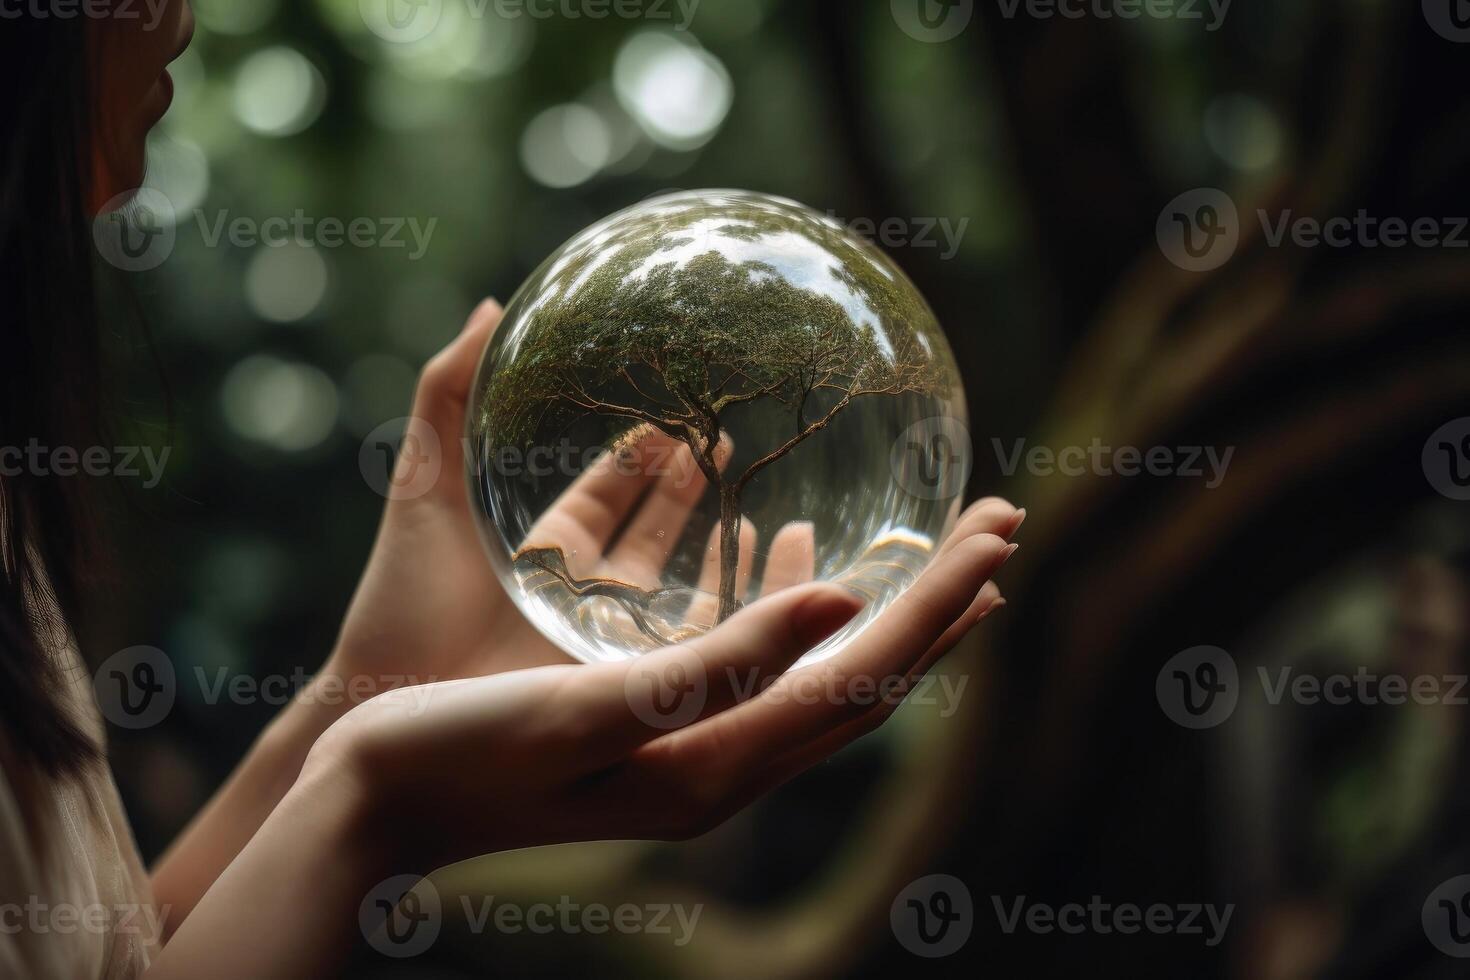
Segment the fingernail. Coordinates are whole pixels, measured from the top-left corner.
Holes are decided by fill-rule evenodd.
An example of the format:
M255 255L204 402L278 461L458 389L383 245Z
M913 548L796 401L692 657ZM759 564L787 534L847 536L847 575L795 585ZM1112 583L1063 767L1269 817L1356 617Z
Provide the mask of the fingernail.
M1020 545L1017 543L1012 543L1002 550L1000 557L1000 561L1002 564L1009 560L1012 555L1019 549Z
M1027 514L1026 508L1021 508L1013 518L1010 534L1016 533L1025 521Z
M982 611L976 620L977 623L985 619L995 612L1005 607L1008 603L1004 597L998 598Z

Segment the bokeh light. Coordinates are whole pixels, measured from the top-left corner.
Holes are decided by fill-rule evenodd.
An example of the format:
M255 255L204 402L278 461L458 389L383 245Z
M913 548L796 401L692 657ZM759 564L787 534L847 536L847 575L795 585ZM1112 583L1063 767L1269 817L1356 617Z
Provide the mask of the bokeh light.
M315 312L326 296L329 284L329 272L326 260L318 248L288 242L282 245L261 247L253 255L246 274L245 285L247 300L252 310L264 319L279 323L289 323L301 320Z
M258 134L277 137L296 134L308 128L320 114L326 102L326 85L321 73L303 54L288 46L276 46L254 53L241 65L237 73L234 94L234 110L241 123Z
M551 188L567 188L585 182L610 162L612 150L612 135L602 117L587 106L573 103L548 108L531 120L522 136L520 150L522 162L528 174L539 183Z
M221 391L221 406L226 423L238 435L250 441L283 451L303 451L321 444L333 430L338 418L339 399L335 384L323 371L311 365L262 354L249 356L234 366L225 377Z
M1283 145L1283 132L1278 118L1270 107L1255 97L1243 94L1229 94L1213 100L1206 109L1204 117L1204 130L1207 142L1215 154L1236 169L1249 172L1265 170L1279 162Z
M279 8L280 0L249 0L245 3L238 0L191 0L191 5L199 25L207 31L219 34L242 36L256 32L270 22Z
M671 149L690 150L705 144L717 131L729 111L733 100L733 86L728 72L719 59L689 39L664 32L644 31L632 35L618 51L613 72L614 88L622 105L656 142Z

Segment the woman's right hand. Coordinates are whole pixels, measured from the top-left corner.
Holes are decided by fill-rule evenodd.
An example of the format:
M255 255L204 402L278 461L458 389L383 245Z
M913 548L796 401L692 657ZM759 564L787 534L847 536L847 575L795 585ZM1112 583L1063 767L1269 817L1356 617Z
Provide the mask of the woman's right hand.
M361 820L388 873L422 872L485 852L577 840L686 838L710 829L747 803L882 723L913 683L987 613L1004 601L991 579L1015 548L1006 542L1022 518L1008 503L992 498L973 505L920 579L838 656L788 673L789 666L857 614L861 600L833 584L810 584L786 589L753 604L704 637L624 663L547 666L396 690L354 708L321 737L302 772L304 785L323 773L350 780L368 811Z
M686 838L710 828L746 803L876 727L894 710L899 696L1003 598L990 580L1013 550L1007 542L1024 515L993 497L971 507L920 579L835 658L786 673L788 667L857 612L858 599L829 583L792 586L763 598L699 639L621 664L545 666L395 690L352 709L317 741L296 783L179 927L148 971L149 980L300 978L334 975L361 934L361 903L388 880L497 850L577 840Z

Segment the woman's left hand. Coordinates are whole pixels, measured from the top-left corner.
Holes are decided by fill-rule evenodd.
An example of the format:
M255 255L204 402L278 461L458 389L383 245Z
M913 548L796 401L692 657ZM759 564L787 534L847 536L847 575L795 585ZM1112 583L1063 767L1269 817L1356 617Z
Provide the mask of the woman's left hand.
M426 365L420 377L411 418L388 490L389 498L376 542L324 674L363 687L367 697L397 686L486 675L511 669L569 662L522 617L500 585L484 553L470 509L471 504L464 476L464 422L469 390L481 355L501 318L503 309L492 299L478 306L457 338Z

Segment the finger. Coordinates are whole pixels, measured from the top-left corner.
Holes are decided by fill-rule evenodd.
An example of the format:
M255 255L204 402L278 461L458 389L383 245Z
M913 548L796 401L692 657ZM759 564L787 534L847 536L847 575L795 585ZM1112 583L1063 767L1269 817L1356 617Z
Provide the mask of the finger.
M815 528L813 523L808 521L791 522L781 528L772 540L761 584L761 595L766 596L786 588L811 581L815 578Z
M429 361L422 371L415 399L415 414L435 425L444 441L458 444L458 434L473 377L485 348L502 319L503 311L496 299L488 298L480 303L467 320L459 335Z
M1024 521L1026 514L1025 509L1017 510L1010 502L998 497L988 497L971 504L959 518L954 529L939 549L935 558L942 557L956 544L968 537L981 533L989 533L1008 540L1014 535Z
M694 509L708 487L708 480L687 444L679 443L663 464L651 466L657 473L652 488L621 535L607 560L609 574L648 589L660 587L662 571L679 541ZM732 445L728 437L722 437L715 451L715 464L722 472L731 455Z
M486 299L472 312L460 334L428 362L421 373L391 485L390 502L402 504L417 501L463 500L465 483L459 477L464 465L461 439L468 392L481 355L501 320L503 311L495 299ZM432 486L420 484L420 473L434 474Z
M788 736L753 711L762 701L737 705L710 719L646 743L611 771L606 781L587 788L584 803L600 807L599 812L620 813L627 826L626 835L664 839L688 839L714 828L730 815L875 728L891 713L888 700L848 713L847 719L805 727L817 734L804 742L782 742ZM911 668L909 677L919 679L972 625L1005 604L996 586L987 579L960 620L952 624ZM960 555L931 569L940 576L963 578L971 562L964 550L983 549L994 555L997 542L969 543ZM653 813L628 803L629 799L658 799L660 804ZM791 717L810 709L785 692L779 697L795 710ZM797 736L803 733L798 726L786 725ZM921 578L914 588L931 585ZM941 600L953 604L953 595Z
M790 750L782 755L763 778L760 794L783 783L813 765L829 757L859 738L874 731L890 717L902 701L927 675L934 665L946 655L975 627L1007 604L998 585L992 580L986 582L967 610L929 649L911 669L901 685L897 685L864 713L798 748Z
M1007 603L995 581L987 581L964 614L955 621L910 672L910 681L917 681L931 665L958 644L960 640L984 618Z
M615 824L626 825L624 836L664 839L687 839L705 833L761 796L792 779L878 727L890 716L907 690L882 699L863 714L842 723L805 744L774 755L773 760L710 758L709 742L700 743L702 724L675 732L643 745L609 772L608 778L586 785L578 799L579 805L610 817ZM910 689L948 649L949 634L927 653L911 674ZM992 583L987 583L981 595L997 597L975 618L982 620L1006 603ZM651 812L628 801L658 799L659 805Z
M880 726L935 665L955 647L973 628L1007 604L997 585L992 581L986 583L966 613L955 622L910 670L907 677L887 691L885 695L861 715L820 736L805 746L789 751L785 755L811 755L813 762L829 756L856 739Z
M938 662L951 651L974 627L1008 604L994 581L987 581L968 609L929 649L910 670L906 678L892 689L890 697L880 701L861 717L845 723L835 730L819 737L812 745L832 744L827 754L881 724Z
M721 544L721 525L716 523L709 535L698 586L701 591L716 593L719 587L722 563ZM753 522L743 515L740 523L737 565L737 596L743 596L748 588L756 541L756 532Z
M774 758L793 746L804 744L865 713L871 702L850 695L859 681L866 690L906 676L963 615L988 581L1016 549L995 535L982 534L968 537L933 565L838 657L786 674L758 698L705 722L710 744L724 746L719 751L742 767L756 767L762 759Z
M573 576L584 577L594 574L612 537L653 481L660 467L656 463L673 457L682 443L664 433L650 429L622 451L605 453L574 481L529 530L520 548L560 548Z
M832 584L813 584L799 589L791 589L741 610L714 630L686 644L642 657L639 665L656 671L675 664L698 669L703 676L702 706L687 724L715 715L758 694L810 650L833 635L863 608L864 602L852 592Z
M650 653L629 663L598 665L580 673L578 689L568 695L579 700L576 712L587 721L579 729L596 735L586 747L589 772L623 758L638 747L660 737L677 737L677 730L711 717L767 688L771 681L812 648L835 633L863 608L859 597L831 584L815 584L790 590L741 611L708 634L690 642Z
M989 583L976 602L979 612L966 613L968 622L957 623L925 656L910 673L907 683L902 690L895 692L896 699L884 699L860 716L779 757L766 771L755 777L741 792L743 797L753 798L763 795L834 755L855 741L873 732L891 716L901 701L958 642L970 630L1006 605L1006 600L995 590L993 599L984 596L993 586L993 582Z

